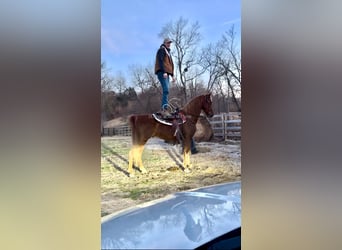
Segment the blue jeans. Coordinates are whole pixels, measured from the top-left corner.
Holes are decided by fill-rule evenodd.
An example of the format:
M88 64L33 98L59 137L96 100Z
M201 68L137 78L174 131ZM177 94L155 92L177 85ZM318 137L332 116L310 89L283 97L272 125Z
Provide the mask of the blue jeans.
M193 137L191 140L191 152L193 153L197 152L197 150Z
M163 92L162 99L161 109L167 109L168 100L169 88L169 76L166 78L163 77L163 73L162 72L158 72L157 75L162 87Z

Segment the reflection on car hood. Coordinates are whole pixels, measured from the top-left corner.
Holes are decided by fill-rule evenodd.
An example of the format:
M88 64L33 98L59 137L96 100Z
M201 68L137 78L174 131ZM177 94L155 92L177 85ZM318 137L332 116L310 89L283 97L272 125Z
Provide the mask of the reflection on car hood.
M126 249L141 248L164 249L188 248L193 249L221 235L241 226L241 182L233 182L201 188L186 192L180 192L166 197L128 210L103 217L101 225L101 245L102 249Z

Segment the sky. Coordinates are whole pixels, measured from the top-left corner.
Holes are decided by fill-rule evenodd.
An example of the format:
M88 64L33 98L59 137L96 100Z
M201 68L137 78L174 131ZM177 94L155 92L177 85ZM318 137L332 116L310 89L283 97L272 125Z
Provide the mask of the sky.
M157 50L161 44L163 39L158 36L162 29L167 23L176 21L181 17L188 20L190 24L198 21L200 26L199 32L202 34L201 46L219 41L224 33L233 25L237 34L236 39L240 42L241 24L241 0L132 0L101 0L101 61L105 63L110 75L114 75L120 72L129 80L128 69L130 65L154 65L155 55Z

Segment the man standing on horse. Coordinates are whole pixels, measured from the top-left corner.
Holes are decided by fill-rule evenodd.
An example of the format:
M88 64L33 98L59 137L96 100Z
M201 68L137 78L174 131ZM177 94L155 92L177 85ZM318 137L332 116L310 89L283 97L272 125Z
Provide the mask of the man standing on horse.
M170 116L170 114L167 110L168 105L169 83L170 83L169 78L171 77L173 82L175 81L174 74L174 66L172 58L170 53L171 49L170 49L172 41L168 38L165 38L162 45L161 45L156 54L155 67L155 73L158 77L159 82L160 81L163 91L162 102L161 107L162 115L165 117Z
M155 67L155 75L156 73L161 84L163 91L161 109L161 113L164 118L168 118L172 117L168 110L168 100L170 77L171 77L173 82L175 82L174 73L174 66L172 58L170 53L171 49L170 50L172 40L168 38L165 38L162 45L161 45L156 54ZM196 154L198 152L196 148L194 140L192 138L191 143L191 150L192 154Z

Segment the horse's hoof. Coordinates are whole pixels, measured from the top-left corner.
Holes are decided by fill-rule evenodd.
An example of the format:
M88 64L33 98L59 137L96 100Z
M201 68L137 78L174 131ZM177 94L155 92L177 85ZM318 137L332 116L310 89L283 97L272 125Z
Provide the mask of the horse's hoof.
M134 173L128 173L128 177L135 177Z
M141 173L145 174L145 173L149 172L145 169L141 169Z
M190 172L189 168L185 168L184 171L186 173L190 173Z

